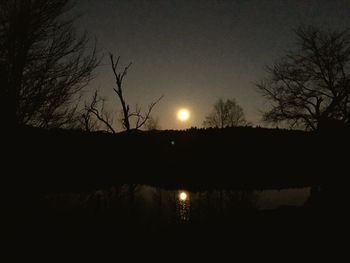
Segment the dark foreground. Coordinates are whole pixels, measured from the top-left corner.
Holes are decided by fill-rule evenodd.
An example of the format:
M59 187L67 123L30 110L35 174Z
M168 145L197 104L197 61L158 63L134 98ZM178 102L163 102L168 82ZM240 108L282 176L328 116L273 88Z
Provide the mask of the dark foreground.
M198 223L194 222L183 224L158 224L150 225L145 222L141 223L134 219L125 220L112 216L92 216L88 217L74 216L44 216L40 213L33 217L26 216L19 219L20 226L12 234L19 232L15 244L20 244L21 251L25 251L25 254L16 254L27 259L32 256L38 259L56 259L65 260L70 259L81 260L86 257L91 258L93 256L100 260L107 258L120 260L124 258L131 262L141 260L155 260L163 262L164 258L168 259L193 257L198 260L203 259L210 255L216 260L224 260L220 257L230 257L234 259L242 258L249 260L273 257L287 257L292 260L301 257L309 260L321 257L325 253L335 253L333 259L343 254L347 248L347 221L343 211L312 211L301 208L288 211L280 210L262 212L255 214L238 214L233 218L224 218L218 217L210 221Z
M348 172L348 157L349 141L347 132L315 134L280 130L242 128L219 130L191 130L184 132L166 131L162 132L123 134L116 136L106 134L26 129L17 132L8 149L15 161L10 170L11 183L8 189L10 216L13 244L24 249L24 258L34 255L48 259L64 257L73 252L79 257L97 253L100 259L106 256L118 259L123 255L134 261L138 257L166 261L174 256L181 258L188 251L199 257L211 252L216 253L216 262L221 255L228 254L233 258L243 254L246 258L276 255L280 253L293 257L303 252L313 255L319 255L322 249L341 248L345 243L341 241L347 230L347 188L344 178ZM308 186L315 190L306 204L300 207L282 207L271 210L257 210L240 207L212 213L188 220L167 220L157 217L145 220L131 208L99 210L68 210L63 213L54 206L41 201L43 196L64 193L81 193L123 184L133 185L144 184L169 189L184 189L192 191L274 189Z
M344 177L344 171L348 171L347 154L350 143L349 130L316 133L273 129L243 127L237 128L177 131L136 132L114 135L103 133L87 133L76 131L53 130L49 131L25 128L9 135L4 141L8 146L16 165L11 167L15 178L43 191L56 191L98 188L119 183L131 183L155 185L165 187L198 189L231 187L236 188L282 188L337 183Z

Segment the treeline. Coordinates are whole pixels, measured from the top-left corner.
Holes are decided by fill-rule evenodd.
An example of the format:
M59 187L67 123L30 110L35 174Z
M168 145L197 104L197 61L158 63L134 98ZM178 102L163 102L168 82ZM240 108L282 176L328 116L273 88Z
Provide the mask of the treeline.
M346 153L340 149L347 149L349 145L348 134L345 130L336 134L247 127L237 127L222 129L191 129L184 131L158 131L122 133L115 135L99 132L94 133L56 129L48 130L33 128L22 128L16 135L16 141L10 146L16 151L17 164L13 168L19 183L45 191L71 191L95 188L121 183L149 184L169 188L205 189L214 188L232 188L236 189L249 188L283 188L330 183L344 177L344 173L347 169Z

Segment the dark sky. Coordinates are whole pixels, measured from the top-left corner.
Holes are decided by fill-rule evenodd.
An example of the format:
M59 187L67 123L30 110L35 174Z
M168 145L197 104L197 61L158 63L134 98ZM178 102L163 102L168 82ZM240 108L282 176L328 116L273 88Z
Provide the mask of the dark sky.
M121 56L121 61L124 65L131 61L134 63L128 74L125 85L125 96L132 106L138 102L142 107L161 95L165 96L153 113L158 117L162 129L176 129L194 126L200 127L204 118L217 98L235 98L244 109L248 120L259 125L260 117L259 110L266 106L260 95L256 93L253 83L259 81L264 75L263 68L265 64L270 64L294 45L295 41L292 30L300 24L321 26L325 28L344 29L350 27L350 0L233 0L229 1L219 0L102 0L78 0L79 13L85 15L79 20L79 25L98 38L98 46L101 53L112 52ZM91 85L92 89L99 88L104 96L108 98L110 107L117 111L120 107L112 90L114 85L112 72L106 55L95 79ZM186 125L180 124L175 117L177 108L186 107L192 112L192 119Z

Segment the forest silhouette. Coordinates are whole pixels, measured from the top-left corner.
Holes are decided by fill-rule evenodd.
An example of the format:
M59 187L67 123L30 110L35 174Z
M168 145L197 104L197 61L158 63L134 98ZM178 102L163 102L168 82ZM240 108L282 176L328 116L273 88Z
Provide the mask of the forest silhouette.
M227 236L237 238L233 243L245 244L251 242L250 238L271 235L278 237L288 236L292 240L299 239L307 244L306 236L317 243L319 237L336 228L342 229L345 225L343 220L347 205L347 186L344 182L349 169L348 158L350 123L350 90L349 86L350 40L348 31L326 31L312 26L296 28L295 33L300 45L267 69L267 77L255 85L258 90L272 105L263 115L264 122L286 128L271 128L255 127L246 120L242 107L234 99L219 99L211 113L204 120L205 129L195 127L183 130L159 130L157 120L151 113L163 96L150 103L144 113L138 105L133 108L126 99L124 81L131 63L120 70L120 56L110 54L110 70L116 84L112 88L121 107L121 119L106 110L104 100L95 89L91 100L80 93L89 85L100 62L96 42L92 44L87 34L78 35L74 28L75 18L67 18L67 12L73 8L69 0L52 1L31 0L17 1L0 1L0 52L1 102L4 160L3 177L12 181L6 191L9 214L20 227L16 228L25 237L39 236L39 248L54 242L67 244L77 242L85 248L111 236L115 238L111 244L115 245L121 239L133 248L135 240L142 242L151 236L161 241L170 237L177 241L186 238L189 244L211 239L216 240ZM309 188L309 196L301 206L280 206L274 209L258 209L256 191ZM151 187L154 206L151 210L141 205L139 192L142 187ZM185 194L182 201L177 195L180 190ZM116 129L118 120L122 129Z

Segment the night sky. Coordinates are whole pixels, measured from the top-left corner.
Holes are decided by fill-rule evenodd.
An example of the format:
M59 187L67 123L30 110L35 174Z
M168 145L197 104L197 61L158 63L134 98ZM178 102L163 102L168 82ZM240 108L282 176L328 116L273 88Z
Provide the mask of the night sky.
M258 82L264 75L263 66L273 62L287 50L293 47L295 42L292 30L299 25L313 25L334 29L350 28L350 0L234 0L230 1L206 0L180 0L78 0L77 12L83 14L78 23L78 27L87 30L92 37L96 36L98 40L98 48L101 54L113 53L121 56L123 65L133 62L125 83L125 97L131 105L138 103L143 107L161 95L165 96L153 112L153 116L158 117L161 129L180 129L194 126L201 127L205 115L209 113L213 104L217 98L235 98L245 111L247 120L255 124L260 124L260 110L267 106L254 87L254 82ZM108 99L110 109L116 112L120 105L113 92L114 80L107 54L105 56L97 72L97 77L90 85L91 90L99 88L102 95ZM176 119L176 111L182 107L188 108L192 114L191 120L185 124L180 124Z

